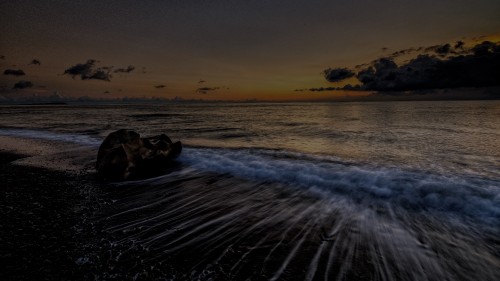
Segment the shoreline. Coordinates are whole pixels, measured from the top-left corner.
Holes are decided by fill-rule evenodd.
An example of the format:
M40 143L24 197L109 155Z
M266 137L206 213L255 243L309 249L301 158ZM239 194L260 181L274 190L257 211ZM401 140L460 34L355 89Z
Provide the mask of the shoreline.
M9 153L23 156L13 162L13 164L48 169L53 171L66 172L76 174L95 173L94 164L95 158L97 154L97 148L82 146L75 144L41 139L27 138L0 135L0 153Z

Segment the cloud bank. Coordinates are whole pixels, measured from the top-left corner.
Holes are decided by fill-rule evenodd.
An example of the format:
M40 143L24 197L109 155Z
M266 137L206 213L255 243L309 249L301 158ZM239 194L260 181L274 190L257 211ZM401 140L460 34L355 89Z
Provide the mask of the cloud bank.
M345 68L329 68L325 70L324 69L323 74L326 80L330 82L337 82L354 76L355 74L352 70Z
M462 41L458 41L453 45L447 44L407 49L392 53L388 56L376 60L359 68L357 72L353 69L345 68L329 68L323 71L324 78L330 82L339 82L352 77L356 77L360 85L349 85L336 89L349 90L390 91L404 91L469 87L481 87L500 86L500 43L485 41L467 49ZM420 52L419 56L398 65L394 60L398 56L407 55L414 52ZM332 90L335 88L312 88L308 90Z

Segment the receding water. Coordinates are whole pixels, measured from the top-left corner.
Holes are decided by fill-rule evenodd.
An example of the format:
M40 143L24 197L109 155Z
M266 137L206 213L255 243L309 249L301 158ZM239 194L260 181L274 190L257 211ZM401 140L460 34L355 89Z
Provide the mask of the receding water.
M164 105L30 106L0 107L0 134L69 142L96 147L109 132L122 128L134 129L144 136L166 133L174 140L181 140L185 146L176 169L170 174L148 180L115 184L110 193L114 203L102 212L98 220L112 240L107 247L113 257L115 272L120 262L138 254L140 262L135 261L135 268L150 268L152 276L176 279L285 280L500 280L500 131L500 102L496 101L448 102L299 103L281 104L170 104Z

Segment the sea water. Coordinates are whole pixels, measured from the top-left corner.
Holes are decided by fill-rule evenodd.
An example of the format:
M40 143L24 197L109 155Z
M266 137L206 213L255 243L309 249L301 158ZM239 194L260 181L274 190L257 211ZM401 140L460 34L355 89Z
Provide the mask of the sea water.
M169 271L164 268L158 273L173 279L239 279L351 280L498 280L500 276L500 132L500 101L434 101L430 102L295 103L186 103L123 105L0 106L0 135L63 141L96 148L108 133L123 128L137 130L143 137L165 133L174 141L181 140L184 146L177 169L169 174L148 180L117 184L116 205L102 213L102 225L115 240L113 245L133 245L115 248L117 257L133 249L141 248L142 267L170 264Z

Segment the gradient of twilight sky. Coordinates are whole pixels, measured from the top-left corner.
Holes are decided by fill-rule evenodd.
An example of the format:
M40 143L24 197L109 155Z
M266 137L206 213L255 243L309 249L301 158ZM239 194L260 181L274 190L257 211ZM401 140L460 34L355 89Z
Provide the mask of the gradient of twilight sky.
M0 90L2 95L41 94L57 91L64 96L119 97L155 96L169 98L177 96L187 99L250 99L287 100L341 95L345 92L314 93L293 91L298 88L327 87L332 85L320 74L327 67L348 67L367 62L382 56L384 46L390 52L413 47L434 45L500 34L500 0L460 0L430 1L385 0L381 1L353 0L221 1L142 1L120 0L96 1L49 1L17 0L0 2L0 56L0 69L22 69L27 75L20 77L5 75L0 76ZM114 72L111 81L83 80L63 74L66 69L78 64L83 64L90 59L97 60L96 66L112 66L116 69L133 65L135 70L127 74ZM31 81L35 86L22 90L12 90L12 85L20 80ZM199 92L195 91L202 87L217 89ZM40 60L40 65L29 63L34 59Z

